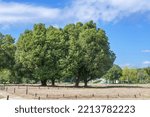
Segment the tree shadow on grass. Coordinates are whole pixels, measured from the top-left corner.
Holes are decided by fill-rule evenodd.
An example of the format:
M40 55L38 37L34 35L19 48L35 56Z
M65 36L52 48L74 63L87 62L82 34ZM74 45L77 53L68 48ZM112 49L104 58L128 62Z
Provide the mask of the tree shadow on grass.
M45 87L50 88L80 88L78 89L82 88L82 89L86 88L93 89L91 88L96 89L107 89L111 88L109 89L116 88L139 88L150 89L150 85L148 86L135 86L131 84L127 85L128 84L123 85L125 84L121 85L122 84L118 85L112 85L114 84L110 85L106 85L108 84L102 86L98 85L100 86L90 86L90 85L86 87L82 86L74 87L76 86L68 85L59 85L51 86L53 85L42 86L39 84L29 84L23 85L25 84L18 84L20 85L16 84L18 85L14 84L9 84L11 85L4 85L7 86L24 86L28 87L26 86L36 87L43 88L41 87L45 88L43 87L47 88Z
M142 86L120 86L122 85L118 86L86 86L88 87L80 86L77 87L73 86L57 86L59 85L53 86L49 85L46 87L52 87L65 88L82 88L82 89L86 88L93 89L91 88L96 89L102 89L115 88L143 88L150 89L150 87Z

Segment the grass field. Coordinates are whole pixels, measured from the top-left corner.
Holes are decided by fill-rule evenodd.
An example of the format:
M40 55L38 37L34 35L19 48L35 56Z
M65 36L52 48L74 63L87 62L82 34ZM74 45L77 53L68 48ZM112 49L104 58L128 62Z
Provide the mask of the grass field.
M64 100L73 99L90 99L94 100L111 99L133 99L131 100L140 99L150 99L150 84L137 85L130 85L126 84L122 85L121 84L107 85L106 84L92 85L92 87L85 88L83 87L76 88L70 85L62 84L63 85L58 85L55 87L49 87L51 86L46 87L42 87L38 85L27 85L29 86L23 85L14 85L0 86L0 98L6 99L6 98L9 94L9 98L12 99L47 99L45 100L54 99L66 99Z

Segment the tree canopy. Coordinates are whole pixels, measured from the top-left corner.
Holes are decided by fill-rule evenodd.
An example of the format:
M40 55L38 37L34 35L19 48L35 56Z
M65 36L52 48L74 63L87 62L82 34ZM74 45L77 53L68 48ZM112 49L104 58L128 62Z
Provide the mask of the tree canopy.
M22 34L21 34L17 43L16 58L17 63L21 65L29 70L33 73L35 78L41 80L42 85L46 85L46 83L49 79L52 83L52 85L55 85L55 80L62 78L64 76L74 78L77 86L78 86L80 81L84 81L86 87L87 86L87 82L95 78L100 77L112 66L115 59L115 55L110 49L108 39L103 29L98 29L93 21L83 24L79 22L75 24L70 24L66 25L63 29L55 28L52 26L46 28L44 24L35 24L33 30L27 30Z
M116 81L120 81L119 80L122 75L122 68L119 66L115 64L114 64L112 68L111 67L103 77L108 81L112 83L116 83Z
M127 68L129 67L122 68L114 64L116 56L110 48L109 40L104 30L98 27L92 20L86 23L78 22L74 24L68 24L62 28L57 28L52 26L46 27L43 23L35 24L31 30L26 30L20 35L18 40L16 40L10 35L4 35L0 32L0 82L8 83L23 83L21 82L32 83L41 82L41 85L46 86L48 82L51 82L52 86L54 86L56 81L63 81L66 79L75 83L75 86L79 86L79 82L83 82L86 87L89 81L100 78L104 78L112 83L116 83L116 79L121 83L150 83L150 67L142 68Z
M12 70L15 63L14 56L15 58L15 51L16 47L15 49L14 38L10 35L3 35L1 32L0 34L0 69L1 69L5 68L10 69Z
M92 80L99 77L99 78L106 73L107 70L112 66L115 59L115 55L110 49L109 45L108 38L105 33L104 30L100 29L97 28L95 23L92 22L94 21L91 21L84 24L83 24L80 22L79 22L75 24L70 24L64 27L64 31L67 33L68 37L68 39L69 47L66 61L67 65L67 69L68 75L70 72L70 76L75 78L76 83L75 86L78 86L80 81L84 81L85 86L87 86L88 81Z

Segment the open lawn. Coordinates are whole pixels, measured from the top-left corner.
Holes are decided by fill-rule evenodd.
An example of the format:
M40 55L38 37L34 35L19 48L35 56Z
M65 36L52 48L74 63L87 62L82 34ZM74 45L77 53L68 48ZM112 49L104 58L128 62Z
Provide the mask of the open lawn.
M6 99L9 94L9 99L47 99L45 100L52 99L66 99L64 100L73 99L90 99L94 100L111 99L131 99L135 100L136 99L150 99L150 84L136 85L125 85L118 84L110 85L102 84L96 85L92 85L92 87L85 88L83 87L76 88L70 85L66 85L62 84L63 85L58 85L55 87L48 86L46 87L42 87L38 85L27 85L29 86L23 85L9 85L5 86L1 85L0 88L0 98Z

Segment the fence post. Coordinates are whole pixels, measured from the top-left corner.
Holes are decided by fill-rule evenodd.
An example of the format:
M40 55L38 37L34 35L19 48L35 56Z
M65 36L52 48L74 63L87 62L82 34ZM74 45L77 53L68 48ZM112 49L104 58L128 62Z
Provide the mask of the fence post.
M14 93L16 93L16 88L14 88Z
M92 98L93 97L96 95L92 94Z
M35 97L37 97L37 93L35 93Z
M26 96L28 93L28 86L26 86Z
M48 94L47 93L46 98L48 98Z
M134 95L135 98L138 96Z
M9 95L7 95L7 100L9 100Z

